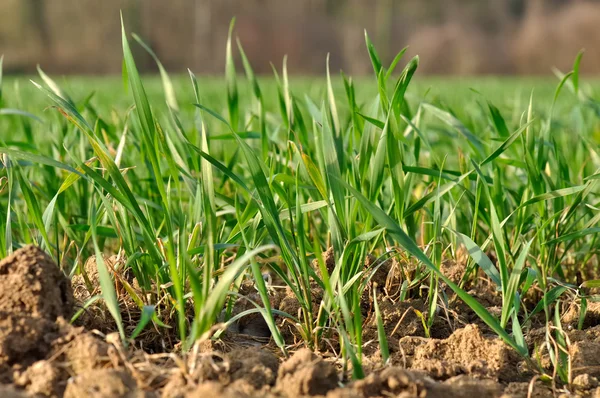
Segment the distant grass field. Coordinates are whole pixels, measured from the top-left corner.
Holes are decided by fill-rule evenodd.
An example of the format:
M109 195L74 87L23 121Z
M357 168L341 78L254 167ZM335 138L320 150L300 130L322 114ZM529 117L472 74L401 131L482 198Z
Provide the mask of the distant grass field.
M458 112L466 105L472 106L478 99L485 98L504 110L522 107L529 99L530 93L534 93L536 101L534 105L541 107L546 106L552 100L557 84L557 78L551 76L537 77L480 76L476 77L441 76L419 76L417 73L406 96L410 102L416 102L426 99L430 101L442 101L449 106L456 107ZM129 91L125 88L121 76L53 76L54 80L63 88L77 98L83 99L94 93L93 103L100 109L118 108L130 105L131 100ZM22 96L28 99L22 108L40 113L47 104L43 95L31 84L30 79L39 80L39 76L5 76L3 87L6 98L13 98L16 83ZM197 76L202 97L220 107L225 107L227 98L222 95L226 80L220 76ZM315 98L322 96L326 89L326 79L321 76L298 76L290 75L290 89L294 92L306 94ZM155 104L165 100L160 75L145 75L143 79L148 98ZM272 76L258 76L257 78L264 93L264 100L270 110L274 108L277 98L277 84ZM356 91L359 98L371 98L377 94L376 79L371 76L354 77ZM175 90L183 102L187 97L191 104L194 93L187 76L173 74L171 78ZM238 81L242 105L251 102L250 88L244 76L240 76ZM582 78L585 84L589 86L594 98L600 91L600 78ZM564 93L557 107L573 105L577 98L569 93ZM343 84L332 70L333 78L332 85L335 93L342 95L344 90Z
M38 88L23 77L3 78L0 117L0 152L4 157L0 175L0 257L29 242L45 247L69 274L79 273L84 259L93 254L120 252L126 260L119 267L134 275L138 287L125 289L143 314L137 325L124 324L111 274L102 260L97 261L102 296L125 341L135 338L149 321L159 328L170 319L185 349L210 332L218 319L227 322L258 311L265 319L275 342L285 354L288 342L278 326L281 316L290 322L306 345L316 347L333 333L355 378L362 378L362 300L372 296L376 313L384 290L370 282L378 267L393 256L412 270L401 275L396 300L424 299L428 310L419 312L427 338L438 314L452 299L441 286L446 286L494 332L546 377L555 372L564 383L570 378L566 344L560 321L560 299L577 302L584 318L588 300L597 300L588 290L600 285L591 269L599 267L600 183L600 82L579 77L577 59L570 73L559 78L413 78L419 58L383 66L371 44L367 43L375 74L352 81L337 74L289 79L284 67L277 77L255 77L243 54L229 46L225 78L138 75L125 33L123 39L127 79L35 76ZM533 315L544 316L552 369L536 364L525 339ZM502 309L496 315L466 291L468 285L483 276L502 298ZM253 281L262 304L233 317L229 304L245 278ZM287 287L299 305L295 313L271 307L271 286L263 271ZM454 282L440 270L448 260L462 263L464 275ZM378 338L384 362L390 356L381 317ZM335 263L329 268L319 254L333 247ZM237 75L233 58L243 61L244 78ZM370 269L363 264L367 254L379 259ZM322 299L313 303L315 288L321 290Z

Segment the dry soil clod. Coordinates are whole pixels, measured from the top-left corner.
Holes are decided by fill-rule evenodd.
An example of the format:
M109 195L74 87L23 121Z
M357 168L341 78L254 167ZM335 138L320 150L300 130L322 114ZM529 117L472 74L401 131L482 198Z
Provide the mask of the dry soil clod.
M72 311L73 300L70 282L58 267L46 253L36 246L26 246L0 261L0 311L11 312L32 317L44 318L53 321L60 316L69 317Z

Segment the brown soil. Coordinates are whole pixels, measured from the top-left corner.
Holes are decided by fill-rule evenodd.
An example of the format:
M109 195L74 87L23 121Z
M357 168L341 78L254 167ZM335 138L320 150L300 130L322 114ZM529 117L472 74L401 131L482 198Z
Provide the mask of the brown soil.
M126 371L111 369L99 369L101 370L90 371L79 374L70 380L64 394L64 398L77 398L81 397L100 398L122 397L125 398L141 398L155 396L155 394L139 390L135 381Z
M449 338L444 340L430 339L415 348L412 368L425 370L433 377L440 379L445 379L455 376L465 374L502 381L513 381L523 378L519 373L517 365L520 359L517 354L497 337L484 337L477 325L469 325L456 331Z
M419 313L425 315L428 307L421 297L398 300L397 287L407 273L415 269L402 265L394 258L380 262L371 257L364 263L368 272L372 268L369 285L378 287L377 299L383 318L391 356L389 364L382 366L371 295L363 297L364 321L364 380L351 381L351 369L342 370L342 360L338 356L339 343L329 342L319 354L301 346L301 333L290 321L278 318L292 356L285 361L270 340L263 318L254 316L243 318L224 333L222 340L208 340L200 343L185 356L171 352L151 353L121 344L105 311L100 306L91 325L76 328L65 321L73 312L74 299L67 279L53 262L39 249L26 247L0 263L0 397L121 397L134 398L277 397L320 396L329 398L404 397L519 397L582 396L600 396L600 326L567 331L572 367L572 384L566 388L541 382L517 355L481 323L469 324L473 315L447 292L450 308L443 308L431 331L433 338L427 338ZM296 316L300 307L290 291L274 290L271 295L271 306ZM498 304L497 295L485 282L468 287L489 309ZM93 262L88 262L85 268L86 276L73 281L77 292L85 282L92 289L98 289ZM444 263L443 270L452 280L459 281L465 271L456 263ZM240 295L260 303L260 298L251 283L246 282L239 288ZM531 330L526 337L532 350L543 343L544 331ZM312 285L315 317L323 292L315 281ZM234 306L234 314L254 307L241 297ZM333 252L323 254L328 268L334 269ZM590 304L588 315L591 324L595 323L596 307ZM89 331L102 324L104 335ZM115 285L124 277L117 276ZM132 286L136 282L125 278ZM542 362L550 360L542 355Z
M0 262L0 311L10 312L27 315L33 317L53 320L60 316L70 316L72 309L73 297L71 291L71 286L69 281L48 255L38 248L33 246L27 246L11 255Z

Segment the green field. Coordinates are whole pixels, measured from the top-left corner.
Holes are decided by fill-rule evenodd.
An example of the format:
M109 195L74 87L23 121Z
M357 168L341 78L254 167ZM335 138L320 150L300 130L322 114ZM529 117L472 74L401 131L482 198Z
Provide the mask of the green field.
M485 326L520 354L531 369L565 383L571 382L567 343L561 321L564 300L578 304L579 320L573 327L583 328L588 303L594 302L600 246L600 104L597 100L600 82L579 76L577 68L563 78L430 78L418 76L418 60L401 59L395 71L381 65L374 49L370 54L376 74L351 80L337 73L315 77L289 77L283 68L276 77L256 77L237 51L230 51L225 77L139 76L126 45L127 81L119 77L3 77L0 104L0 258L29 243L46 249L69 276L79 274L88 256L119 253L124 260L113 269L97 261L102 298L124 341L135 340L144 327L173 331L186 350L199 338L205 338L217 321L232 323L247 314L262 314L275 343L285 354L291 343L280 327L284 319L304 345L317 349L326 338L339 341L341 356L356 379L362 377L364 315L361 310L365 295L373 300L382 362L390 356L384 322L377 304L392 292L389 286L371 284L371 279L390 257L411 270L392 277L397 301L421 299L426 305L419 315L426 338L454 300L463 301ZM535 322L545 324L551 365L541 365L525 338ZM133 324L122 313L123 292L115 290L114 279L128 272L137 283L124 289L141 314ZM236 292L247 278L259 293L256 306L232 316ZM502 303L495 313L466 291L484 278ZM298 303L297 313L271 307L274 285L285 286ZM461 263L463 272L457 280L441 271L450 262ZM317 261L330 246L336 263ZM363 264L368 254L378 259L368 268ZM322 298L314 301L314 289L320 289Z

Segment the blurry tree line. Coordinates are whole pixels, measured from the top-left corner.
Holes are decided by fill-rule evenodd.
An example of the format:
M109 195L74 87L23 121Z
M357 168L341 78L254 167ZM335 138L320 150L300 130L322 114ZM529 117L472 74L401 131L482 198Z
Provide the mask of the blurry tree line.
M0 54L5 54L5 68L10 72L31 72L39 62L45 70L55 73L119 73L121 66L121 55L119 10L122 10L128 30L138 33L152 47L169 71L181 72L189 68L198 73L219 73L223 69L228 23L233 16L237 17L236 31L257 73L271 73L271 62L279 68L284 55L288 56L289 73L304 74L324 72L326 53L331 53L331 67L355 74L368 73L370 66L364 43L363 29L367 29L383 58L390 60L403 47L409 45L411 54L420 54L422 71L433 74L471 74L550 73L552 65L567 70L579 49L587 48L583 70L594 73L600 73L600 2L591 0L99 0L0 0ZM138 56L141 70L155 71L152 60L138 48Z

